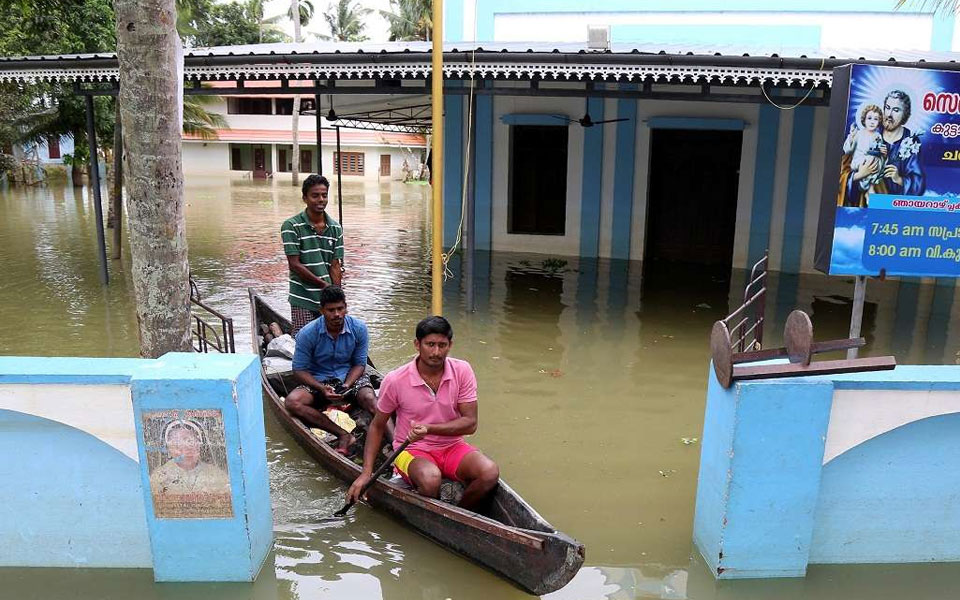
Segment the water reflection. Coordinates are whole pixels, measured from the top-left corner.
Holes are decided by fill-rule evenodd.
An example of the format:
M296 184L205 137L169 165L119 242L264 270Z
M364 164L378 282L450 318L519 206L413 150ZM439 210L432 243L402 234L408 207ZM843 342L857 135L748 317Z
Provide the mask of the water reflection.
M700 436L709 352L707 340L711 323L740 303L747 274L613 261L477 252L469 279L460 254L451 261L452 278L445 284L445 304L456 331L454 354L473 362L481 388L481 426L473 441L497 460L506 479L552 523L587 544L587 566L568 587L550 598L577 600L589 598L934 598L957 574L955 565L813 567L805 580L716 583L690 547L699 446L680 439ZM0 569L1 598L242 598L279 600L315 598L524 598L522 592L363 505L340 522L322 520L342 505L344 488L301 451L270 416L266 417L276 544L256 585L153 585L150 571L109 571ZM0 296L6 335L0 336L0 354L133 356L137 353L136 325L128 278L129 254L110 264L111 285L104 289L98 282L92 215L85 188L0 189L0 260L6 266ZM429 310L428 188L416 186L345 183L343 210L347 244L347 289L349 309L369 322L374 358L386 368L403 363L412 353L413 324ZM212 178L191 180L186 191L190 262L207 303L235 318L238 350L248 352L249 326L246 286L256 286L273 305L286 312L287 271L279 243L279 223L302 208L297 188L280 183ZM915 281L869 281L863 330L868 355L894 353L900 361L954 364L960 340L960 321L953 286ZM786 316L794 307L810 311L818 340L846 336L853 282L840 277L771 275L766 345L778 345Z

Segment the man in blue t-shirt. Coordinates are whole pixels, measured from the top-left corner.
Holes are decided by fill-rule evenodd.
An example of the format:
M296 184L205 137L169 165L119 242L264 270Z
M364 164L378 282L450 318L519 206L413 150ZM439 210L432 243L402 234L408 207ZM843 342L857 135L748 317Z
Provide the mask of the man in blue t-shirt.
M356 402L371 414L375 414L376 398L370 379L365 373L368 353L369 337L366 325L363 321L348 315L345 296L341 288L331 285L324 288L320 294L320 312L323 318L312 321L298 332L293 363L294 376L301 385L288 394L285 400L287 410L311 426L318 427L339 437L337 451L346 454L355 440L353 436L335 423L321 411L329 405Z

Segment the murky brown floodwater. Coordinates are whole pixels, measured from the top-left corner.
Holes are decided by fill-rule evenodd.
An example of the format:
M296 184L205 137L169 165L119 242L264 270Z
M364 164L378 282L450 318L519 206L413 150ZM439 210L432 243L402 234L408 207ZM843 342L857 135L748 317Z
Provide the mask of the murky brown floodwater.
M743 273L732 279L695 271L641 275L640 263L571 260L561 267L538 255L498 254L478 256L473 292L478 310L467 313L459 263L452 266L457 278L446 285L446 311L456 330L455 354L474 363L481 387L481 425L474 441L499 462L504 477L553 524L587 544L587 566L570 585L550 598L805 599L945 598L957 587L960 565L812 567L806 580L716 582L696 557L690 540L700 446L680 439L701 436L710 325L740 301ZM344 488L298 449L268 413L267 427L275 528L275 552L255 585L153 584L151 571L0 569L0 599L138 599L174 600L359 598L483 599L527 597L503 581L363 506L342 523L317 523L341 505ZM135 356L139 350L126 259L111 263L111 285L104 289L98 281L91 206L84 190L53 188L0 190L0 262L5 268L0 285L0 354L51 356ZM370 324L374 359L382 366L399 365L412 351L412 327L429 308L428 208L426 187L346 183L344 209L350 310ZM286 269L278 239L279 223L302 207L297 189L285 184L194 178L187 186L190 261L206 302L236 319L238 351L249 351L249 319L246 288L253 285L285 311ZM894 353L901 362L954 363L960 344L960 324L951 287L870 281L865 329L869 354ZM770 280L767 345L777 343L785 316L797 306L811 312L819 340L846 334L852 283L841 279L781 277Z

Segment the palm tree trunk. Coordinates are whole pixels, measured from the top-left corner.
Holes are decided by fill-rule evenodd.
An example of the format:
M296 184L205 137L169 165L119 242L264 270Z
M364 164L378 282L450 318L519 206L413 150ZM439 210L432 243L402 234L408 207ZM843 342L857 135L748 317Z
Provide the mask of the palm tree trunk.
M118 99L116 106L115 130L114 145L114 163L113 200L111 204L111 211L113 215L113 259L121 259L122 206L123 186L123 146L120 108Z
M299 186L300 155L299 140L299 128L300 96L298 95L293 98L292 121L292 162L291 166L292 186ZM294 25L294 41L298 44L301 40L301 29L299 0L292 0L292 13Z
M299 128L300 96L295 96L293 101L292 128L292 160L291 164L292 186L299 186L300 157Z
M72 132L72 136L74 141L74 151L73 160L71 166L71 179L73 187L82 187L83 183L83 173L81 161L78 161L76 157L77 151L85 142L85 136L79 127Z
M191 351L187 242L185 232L181 147L182 111L182 47L176 28L175 0L114 0L119 68L123 147L127 154L127 180L132 276L139 330L141 356L157 357L169 351Z

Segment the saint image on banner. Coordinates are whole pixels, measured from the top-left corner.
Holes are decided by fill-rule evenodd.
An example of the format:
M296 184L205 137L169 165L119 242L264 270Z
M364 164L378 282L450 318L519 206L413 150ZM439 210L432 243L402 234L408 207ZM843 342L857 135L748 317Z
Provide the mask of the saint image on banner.
M920 133L911 131L906 125L910 119L912 104L909 94L901 90L895 89L887 93L880 105L870 103L861 107L844 143L837 202L837 206L866 208L871 193L922 196L926 189L926 178L921 163L921 148Z
M233 516L231 489L224 436L221 410L170 410L144 412L143 427L148 464L152 501L156 518L229 518Z

